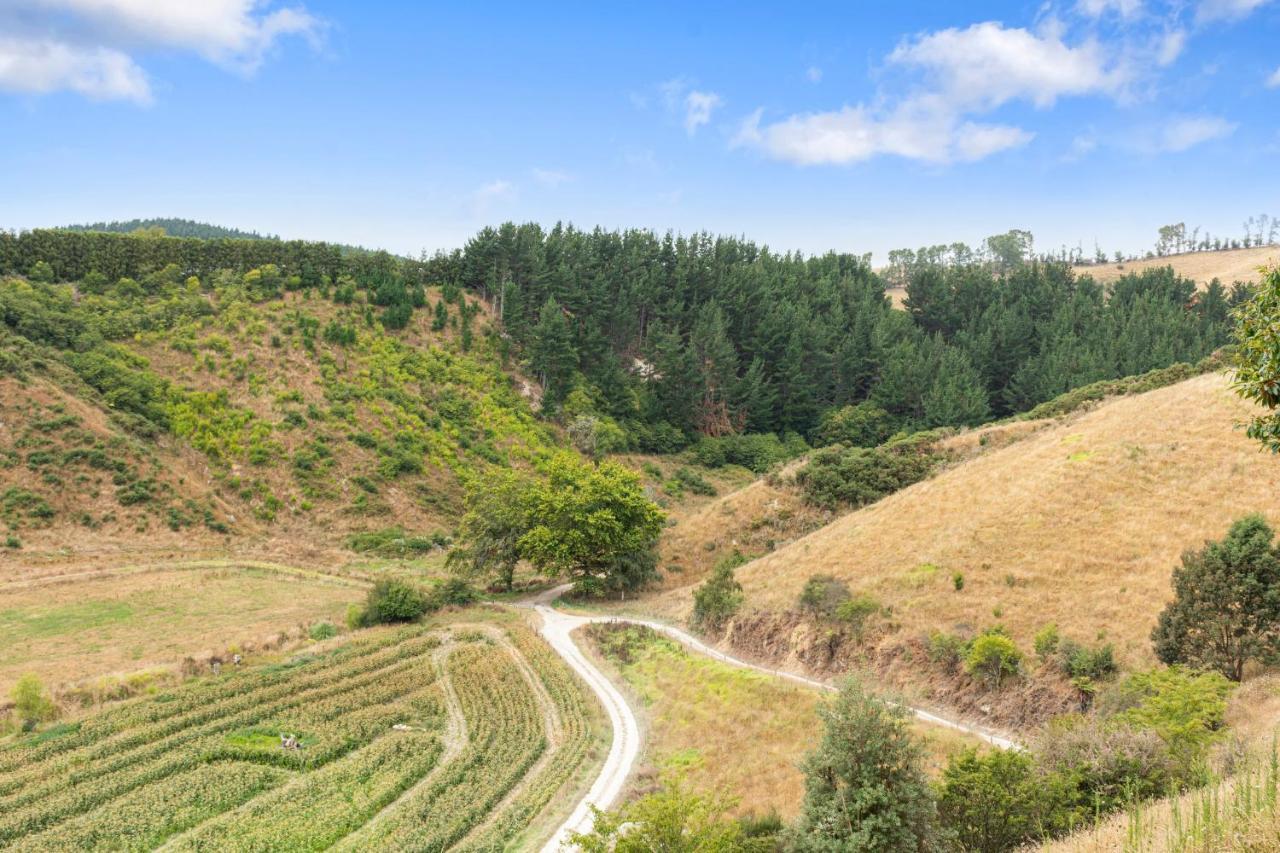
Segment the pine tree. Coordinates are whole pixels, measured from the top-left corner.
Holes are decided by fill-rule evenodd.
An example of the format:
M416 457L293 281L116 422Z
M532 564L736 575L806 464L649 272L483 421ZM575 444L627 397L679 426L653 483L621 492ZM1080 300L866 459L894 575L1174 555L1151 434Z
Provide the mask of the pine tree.
M938 823L936 800L922 768L923 750L912 738L907 712L866 693L854 679L847 679L834 700L819 710L825 727L821 744L804 759L805 793L801 813L791 832L794 851L834 851L841 850L894 853L946 850Z
M543 408L550 410L556 410L570 389L578 361L568 320L553 296L543 304L538 322L533 330L530 351L530 366L538 375L543 387Z

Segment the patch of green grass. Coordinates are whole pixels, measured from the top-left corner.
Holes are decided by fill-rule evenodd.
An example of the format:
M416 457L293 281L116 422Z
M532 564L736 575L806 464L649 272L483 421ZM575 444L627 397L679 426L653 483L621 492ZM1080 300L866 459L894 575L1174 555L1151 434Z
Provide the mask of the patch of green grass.
M106 600L90 601L62 605L44 610L22 610L10 609L0 611L0 639L7 641L58 636L90 630L129 620L135 613L133 606L120 601Z

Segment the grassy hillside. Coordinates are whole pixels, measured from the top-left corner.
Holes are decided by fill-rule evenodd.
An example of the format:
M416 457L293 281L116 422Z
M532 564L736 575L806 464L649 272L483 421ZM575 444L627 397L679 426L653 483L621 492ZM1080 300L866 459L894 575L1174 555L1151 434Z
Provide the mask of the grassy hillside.
M524 395L531 386L505 366L505 349L482 304L455 291L422 290L416 306L391 304L352 282L304 288L262 269L182 280L172 266L142 279L48 284L12 277L0 281L0 425L0 504L10 556L21 552L25 564L50 556L223 545L270 538L276 548L338 546L348 531L398 526L424 532L449 529L458 511L462 480L489 465L526 464L555 444L553 432L535 417Z
M1073 269L1079 275L1088 275L1103 283L1109 283L1126 274L1139 273L1145 270L1169 266L1180 276L1195 280L1202 288L1215 278L1228 287L1236 281L1255 283L1260 280L1260 268L1275 264L1280 258L1280 247L1272 245L1243 249L1188 253L1128 262L1078 266Z
M1209 374L1145 394L1110 400L1094 409L1032 431L1019 440L979 456L835 522L738 570L749 607L782 610L794 607L801 588L811 574L830 573L892 608L894 632L881 642L889 647L931 630L975 630L1001 622L1025 649L1040 626L1055 622L1064 633L1090 643L1101 636L1114 643L1121 663L1136 665L1152 662L1148 633L1169 594L1169 576L1182 551L1222 535L1233 518L1254 510L1280 520L1280 460L1263 453L1234 426L1249 414L1221 375ZM659 605L674 614L688 613L688 593L667 594ZM954 590L953 575L963 574L963 591Z

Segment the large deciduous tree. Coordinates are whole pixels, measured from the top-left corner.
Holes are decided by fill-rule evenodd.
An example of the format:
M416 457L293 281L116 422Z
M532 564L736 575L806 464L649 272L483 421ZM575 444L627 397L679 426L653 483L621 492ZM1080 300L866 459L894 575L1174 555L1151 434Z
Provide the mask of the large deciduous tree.
M560 454L549 463L546 479L535 484L524 496L529 527L519 540L520 553L548 575L568 577L579 592L594 594L638 588L656 577L656 542L664 521L664 513L645 495L639 476L623 466L607 461L596 465L585 463L568 454Z
M1280 553L1273 544L1274 532L1261 515L1245 516L1233 524L1224 540L1206 543L1202 550L1187 552L1173 575L1175 598L1161 614L1152 635L1156 655L1166 664L1184 663L1204 669L1215 670L1235 681L1240 681L1246 661L1273 659L1280 650Z

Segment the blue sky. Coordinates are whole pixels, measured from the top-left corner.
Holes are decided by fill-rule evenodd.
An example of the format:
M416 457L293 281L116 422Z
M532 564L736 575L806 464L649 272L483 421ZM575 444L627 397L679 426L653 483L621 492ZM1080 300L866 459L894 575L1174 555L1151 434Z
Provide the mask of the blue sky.
M1280 0L1070 0L1040 3L682 3L440 4L306 0L300 5L242 0L160 3L149 0L1 0L0 10L0 227L17 228L149 216L181 216L295 237L336 240L411 252L459 246L480 226L508 219L742 234L781 250L874 252L982 237L1014 227L1033 230L1040 250L1067 244L1135 251L1153 244L1157 226L1180 220L1222 236L1240 236L1244 218L1280 208Z

